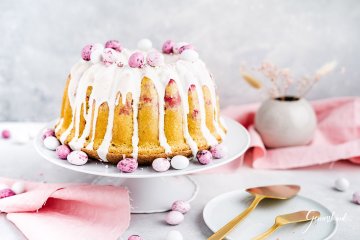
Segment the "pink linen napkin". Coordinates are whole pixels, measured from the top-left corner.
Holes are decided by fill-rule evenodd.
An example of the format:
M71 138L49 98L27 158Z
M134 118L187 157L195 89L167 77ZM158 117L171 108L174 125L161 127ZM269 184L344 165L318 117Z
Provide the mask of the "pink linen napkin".
M312 102L314 108L317 116L318 126L313 141L308 145L302 146L272 149L266 149L259 134L254 127L254 117L259 104L254 104L239 106L230 106L223 111L223 114L235 119L246 127L250 133L251 141L250 147L245 156L245 160L250 160L254 168L273 169L285 169L303 167L320 164L328 163L334 161L346 159L356 163L360 164L360 97L345 97L343 98L336 98L316 101Z
M26 192L11 197L0 199L0 211L7 213L7 218L16 225L23 234L30 240L78 240L82 239L91 240L97 240L101 239L112 240L118 239L121 234L128 228L130 219L130 203L128 191L120 187L93 185L79 185L62 183L56 184L49 184L30 182L25 182ZM11 186L14 180L0 178L0 183L4 183Z

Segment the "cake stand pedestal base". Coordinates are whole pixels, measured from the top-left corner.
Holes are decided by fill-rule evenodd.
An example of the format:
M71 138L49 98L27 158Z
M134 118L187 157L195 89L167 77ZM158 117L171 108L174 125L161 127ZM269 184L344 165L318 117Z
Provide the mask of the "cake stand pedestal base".
M191 201L195 198L198 192L198 186L189 176L175 176L173 177L166 177L144 178L133 178L125 179L121 182L121 186L125 187L129 190L131 201L132 213L151 213L164 212L170 210L173 202L178 200Z

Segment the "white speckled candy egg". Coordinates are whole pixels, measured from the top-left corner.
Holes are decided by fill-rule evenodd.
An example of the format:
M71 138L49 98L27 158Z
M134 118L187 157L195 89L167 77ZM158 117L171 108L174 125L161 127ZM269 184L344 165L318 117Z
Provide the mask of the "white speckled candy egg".
M336 179L336 180L334 184L334 188L339 191L345 191L349 188L350 184L348 180L345 178L340 178Z
M155 171L159 172L163 172L167 171L170 167L170 161L168 159L162 158L159 158L155 159L152 163L152 167Z
M67 157L67 161L72 164L78 166L86 164L88 160L88 157L86 153L82 151L78 150L71 152Z
M180 59L187 61L196 61L199 57L199 55L195 50L191 49L187 49L183 51L180 55Z
M150 50L152 48L152 44L151 40L144 38L145 39L141 39L138 43L137 46L139 50L146 51Z
M50 137L46 137L43 142L44 144L47 149L55 151L58 146L60 146L60 143L57 138L53 136L48 136Z
M24 182L19 181L15 182L11 187L11 190L17 194L20 194L25 192L25 186Z
M187 166L188 168L189 163L189 159L187 157L180 155L178 155L174 157L171 160L171 165L174 169L181 170L186 168Z
M176 211L171 211L168 213L167 214L165 218L166 223L168 223L170 225L177 225L181 223L184 219L184 215L180 212Z
M174 230L170 230L172 231L169 231L166 237L166 240L183 240L183 236L182 235L179 231Z

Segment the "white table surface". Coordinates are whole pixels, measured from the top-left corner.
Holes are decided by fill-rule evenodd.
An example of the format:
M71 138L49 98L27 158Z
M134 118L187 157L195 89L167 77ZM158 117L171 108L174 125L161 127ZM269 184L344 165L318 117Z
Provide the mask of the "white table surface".
M331 209L337 217L345 216L344 221L340 221L338 230L333 239L350 240L360 239L360 206L351 202L352 194L355 190L360 191L360 167L345 161L303 169L278 171L270 170L256 170L246 166L233 173L200 174L192 176L200 186L199 196L192 203L192 210L185 217L185 221L179 226L168 226L164 221L165 213L151 214L133 214L129 228L124 235L123 239L132 234L138 234L147 240L164 240L167 232L174 229L182 232L185 240L202 240L210 236L211 232L204 223L202 216L202 209L208 201L219 194L239 189L256 186L274 184L298 184L302 186L301 194L316 200ZM36 152L31 141L25 144L17 144L10 140L0 140L0 177L18 178L26 180L52 182L83 182L97 184L119 184L120 179L99 177L70 171L54 165L42 159ZM9 240L22 240L26 238L18 231L14 225L7 221L4 214L0 214L0 239ZM31 123L0 123L0 131L5 128L11 129L14 134L25 134L34 135L42 125ZM346 177L351 183L350 189L346 192L339 192L332 189L333 181L339 177Z

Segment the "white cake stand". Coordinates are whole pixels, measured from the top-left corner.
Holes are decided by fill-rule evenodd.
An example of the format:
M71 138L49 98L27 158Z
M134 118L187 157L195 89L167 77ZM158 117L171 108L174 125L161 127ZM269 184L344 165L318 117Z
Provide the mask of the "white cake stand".
M42 136L43 128L39 133L35 139L35 147L40 155L50 162L62 167L75 171L100 176L122 178L122 186L129 189L131 200L132 198L132 213L148 213L169 211L172 203L177 200L192 201L196 196L199 190L197 184L187 175L212 169L228 163L242 156L249 146L250 142L250 138L246 129L236 121L226 118L225 120L228 130L224 143L228 149L227 156L221 159L215 160L210 165L201 165L195 161L190 161L190 165L186 169L180 170L171 169L163 173L156 172L150 167L141 167L133 173L122 173L113 165L93 160L82 166L78 166L72 165L65 160L59 159L54 151L48 150L43 144ZM51 122L45 127L53 127L55 122Z

